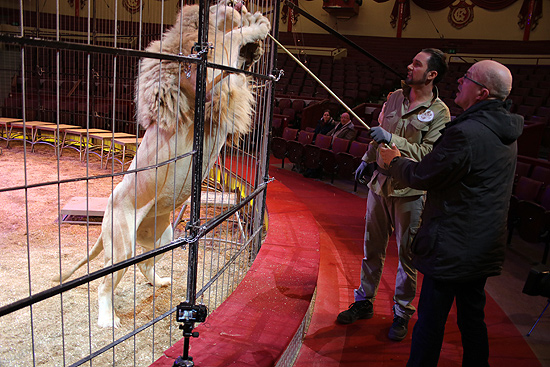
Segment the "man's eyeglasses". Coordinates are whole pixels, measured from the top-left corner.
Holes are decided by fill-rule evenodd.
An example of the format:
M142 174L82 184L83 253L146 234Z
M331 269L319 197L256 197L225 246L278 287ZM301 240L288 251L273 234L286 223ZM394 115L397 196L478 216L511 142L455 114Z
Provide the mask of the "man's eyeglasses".
M483 87L481 88L490 89L487 87L483 84L471 78L467 75L467 73L463 75L463 78L468 80L479 86Z

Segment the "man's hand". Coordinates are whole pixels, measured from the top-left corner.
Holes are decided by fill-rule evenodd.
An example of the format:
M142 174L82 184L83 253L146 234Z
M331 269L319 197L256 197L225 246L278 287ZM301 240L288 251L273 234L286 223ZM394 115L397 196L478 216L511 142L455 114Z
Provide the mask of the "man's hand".
M359 181L360 178L363 177L368 166L367 162L363 161L361 161L361 163L354 173L355 173L355 180L358 181Z
M375 141L379 144L385 143L388 144L391 142L392 134L385 130L381 127L379 126L375 126L370 129L370 135L373 139Z
M391 149L386 147L382 145L379 146L379 155L382 159L386 167L389 167L389 165L393 158L400 156L401 156L401 154L399 150L393 143Z

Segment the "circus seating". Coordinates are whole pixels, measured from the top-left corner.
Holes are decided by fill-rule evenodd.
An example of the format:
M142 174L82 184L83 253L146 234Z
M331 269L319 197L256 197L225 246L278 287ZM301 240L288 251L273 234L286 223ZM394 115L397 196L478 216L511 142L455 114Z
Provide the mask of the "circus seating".
M516 168L516 181L514 187L513 193L510 199L510 206L508 220L508 245L510 245L514 229L519 234L520 238L529 243L544 243L544 247L542 256L541 263L546 264L550 247L550 164L548 161L529 157L518 156L518 162Z
M282 137L273 137L271 147L272 152L275 157L282 160L282 166L284 169L284 163L285 157L286 159L288 155L287 148L288 142L296 139L299 130L286 127L283 132Z
M321 134L317 135L313 144L309 144L305 145L304 150L304 159L303 164L305 169L318 170L321 166L321 150L330 148L332 141L332 137Z
M357 168L361 163L361 159L366 152L368 148L368 144L362 143L357 141L353 141L350 145L348 152L340 152L336 154L336 160L338 172L338 176L342 178L349 179L354 181L354 191L358 190L357 189L357 182L354 178L354 173Z
M304 152L305 146L312 143L314 135L314 133L302 130L298 134L298 139L293 141L287 141L287 154L289 161L299 166L303 165L304 159Z
M547 127L545 123L531 123L527 121L524 126L522 135L518 139L518 155L529 156L529 157L538 158L544 132Z

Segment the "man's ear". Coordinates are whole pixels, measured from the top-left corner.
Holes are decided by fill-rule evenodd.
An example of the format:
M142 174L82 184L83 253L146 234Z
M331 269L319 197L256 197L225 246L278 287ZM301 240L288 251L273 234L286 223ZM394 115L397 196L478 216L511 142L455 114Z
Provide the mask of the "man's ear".
M486 88L482 88L479 95L479 100L482 101L488 99L490 96L490 91Z
M437 77L438 73L437 71L433 70L432 70L427 73L427 79L428 81L432 81L433 82L436 77Z

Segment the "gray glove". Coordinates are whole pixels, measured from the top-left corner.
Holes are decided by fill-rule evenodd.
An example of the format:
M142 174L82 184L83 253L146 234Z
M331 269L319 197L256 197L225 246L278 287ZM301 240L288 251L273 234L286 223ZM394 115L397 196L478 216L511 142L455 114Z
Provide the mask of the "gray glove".
M392 134L385 130L381 127L380 126L376 126L371 128L369 132L371 137L379 144L385 143L388 144L391 142Z
M368 165L368 163L364 161L361 161L361 163L354 173L355 173L355 180L358 181L363 177L366 172Z

